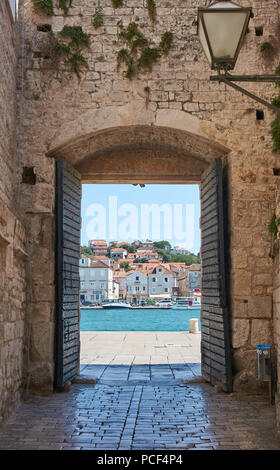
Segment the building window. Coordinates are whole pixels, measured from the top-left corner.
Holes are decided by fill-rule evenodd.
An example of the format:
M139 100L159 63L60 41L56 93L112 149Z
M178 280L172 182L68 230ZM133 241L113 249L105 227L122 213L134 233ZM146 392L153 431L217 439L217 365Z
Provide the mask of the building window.
M143 291L145 291L145 286L143 286Z
M156 282L156 278L154 276L152 279L152 282Z
M166 276L165 278L165 282L168 282L168 278Z
M136 280L138 281L139 280L139 276L136 276Z
M170 290L167 288L165 288L165 292L168 292Z
M80 287L83 288L85 287L85 281L81 281L80 283Z

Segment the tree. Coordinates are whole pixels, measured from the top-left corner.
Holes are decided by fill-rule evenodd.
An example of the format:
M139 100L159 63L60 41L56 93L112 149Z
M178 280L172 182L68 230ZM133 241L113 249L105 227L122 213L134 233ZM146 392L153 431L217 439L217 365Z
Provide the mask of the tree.
M171 262L175 262L184 263L188 266L189 266L192 264L200 264L199 261L199 259L195 254L191 253L187 255L179 254L171 254Z
M83 246L81 246L81 254L86 255L93 255L94 253L94 251L93 247Z
M136 251L136 247L131 245L125 244L123 244L119 247L126 249L128 253L135 253Z
M162 240L163 241L158 241L153 243L154 248L155 250L158 249L162 249L166 251L169 251L171 249L171 245L168 241Z
M120 268L124 269L126 273L127 272L130 270L131 270L129 262L121 262L120 264Z
M171 254L166 251L166 250L159 248L158 247L155 251L157 252L162 261L166 263L171 261Z

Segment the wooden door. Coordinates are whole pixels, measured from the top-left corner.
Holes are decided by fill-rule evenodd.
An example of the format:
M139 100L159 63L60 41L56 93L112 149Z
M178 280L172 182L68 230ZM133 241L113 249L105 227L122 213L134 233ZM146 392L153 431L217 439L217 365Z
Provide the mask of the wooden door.
M202 372L205 379L214 385L221 385L224 391L232 391L231 354L230 335L230 325L228 299L228 280L229 276L228 249L228 241L226 196L226 179L223 175L223 171L221 159L216 159L202 175L201 186L201 232L202 242L201 247L202 269L202 300L201 317L202 329L201 334Z
M80 175L70 164L59 158L56 163L56 337L55 388L62 388L74 378L79 372L80 342L80 331L79 333L80 319L79 277L80 239L81 211L81 184Z

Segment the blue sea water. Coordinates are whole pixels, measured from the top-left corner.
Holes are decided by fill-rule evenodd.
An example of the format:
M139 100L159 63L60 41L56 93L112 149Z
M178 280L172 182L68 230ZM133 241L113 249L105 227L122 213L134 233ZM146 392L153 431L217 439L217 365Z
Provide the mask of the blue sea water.
M200 308L191 310L177 309L114 309L81 309L80 331L85 331L189 331L189 320L194 318L198 319L199 331L201 330L200 317Z

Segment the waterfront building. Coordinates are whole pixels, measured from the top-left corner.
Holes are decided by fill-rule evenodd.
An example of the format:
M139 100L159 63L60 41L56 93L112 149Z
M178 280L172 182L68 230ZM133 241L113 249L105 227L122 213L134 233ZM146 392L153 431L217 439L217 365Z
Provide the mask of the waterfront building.
M126 282L126 278L128 273L123 269L119 269L121 268L114 270L113 274L113 278L114 282L118 283L119 289L119 294L118 298L121 299L126 299L127 289Z
M91 260L90 258L84 263L84 259L80 259L79 267L80 285L80 299L83 301L95 303L100 303L107 299L117 299L119 294L119 285L113 279L113 269L106 264L100 261Z
M126 298L128 302L138 303L144 300L148 297L148 290L147 275L137 269L135 271L127 273L126 280L126 287L127 293Z
M178 278L179 296L192 296L195 291L199 289L200 291L201 275L201 265L197 264L193 264L193 265L187 267L187 268L186 272L182 273Z
M176 278L171 271L167 269L164 265L160 264L157 266L155 266L151 273L147 274L148 280L148 290L150 298L159 296L166 297L171 297L173 293L173 288L177 286Z

